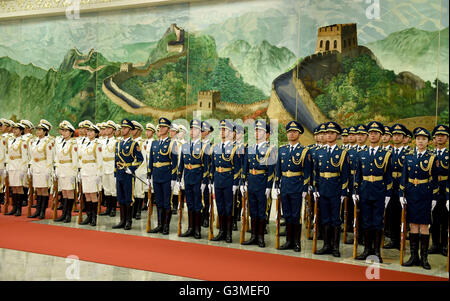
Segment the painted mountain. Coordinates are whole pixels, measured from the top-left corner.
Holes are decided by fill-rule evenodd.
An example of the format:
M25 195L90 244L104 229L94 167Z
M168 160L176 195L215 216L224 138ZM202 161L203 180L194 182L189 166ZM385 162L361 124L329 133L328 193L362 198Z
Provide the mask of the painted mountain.
M219 52L220 56L230 58L232 64L239 72L242 76L244 81L261 89L266 95L270 95L272 80L287 70L296 61L296 57L290 50L285 47L279 48L264 40L260 44L253 46L242 40L238 40L231 43Z
M427 31L411 28L396 32L391 34L386 38L367 45L375 54L385 68L394 70L397 73L404 71L409 71L419 76L425 80L433 81L437 78L438 61L439 59L439 79L444 82L449 83L449 29L448 27L440 31L440 46L439 43L439 31Z

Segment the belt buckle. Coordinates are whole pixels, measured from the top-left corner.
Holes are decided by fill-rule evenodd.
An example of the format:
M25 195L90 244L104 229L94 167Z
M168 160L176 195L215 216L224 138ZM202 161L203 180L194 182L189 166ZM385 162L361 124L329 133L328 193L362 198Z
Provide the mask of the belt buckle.
M223 172L223 167L218 167L218 172Z
M413 182L414 182L414 185L418 185L419 183L419 179L415 178Z
M191 170L192 169L192 165L190 164L188 164L187 167L187 169Z
M251 169L250 172L252 175L256 175L256 170L255 169Z
M34 158L34 161L37 162L39 161L38 158Z

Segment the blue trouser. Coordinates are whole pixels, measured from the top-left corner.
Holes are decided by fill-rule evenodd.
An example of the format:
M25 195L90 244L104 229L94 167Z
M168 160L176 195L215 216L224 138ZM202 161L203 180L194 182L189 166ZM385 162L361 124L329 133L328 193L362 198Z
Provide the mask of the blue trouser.
M171 183L172 182L168 181L167 182L159 183L153 183L154 193L156 201L157 208L163 208L167 210L171 210L171 203L170 205L171 197Z
M232 216L233 202L233 195L232 186L228 186L230 187L222 187L220 188L216 187L214 188L215 194L215 198L217 210L219 216Z
M385 201L384 199L376 200L361 199L360 203L361 225L362 230L384 230L384 217Z
M283 215L286 221L286 223L293 224L299 224L300 222L301 214L302 198L302 194L300 193L281 193L281 202Z
M265 187L264 189L253 191L249 189L248 193L248 197L250 216L252 218L266 219L267 203L267 199L265 193Z
M117 197L118 203L121 205L131 205L134 201L133 197L134 187L134 178L132 175L124 174L120 174L122 175L116 177Z
M189 211L200 212L203 208L204 206L202 202L201 186L201 182L200 182L196 184L185 184L186 203ZM207 189L206 187L205 190Z
M340 216L340 209L341 205L340 196L332 197L328 197L320 196L318 205L320 212L320 219L322 225L329 225L333 227L339 227L342 222Z

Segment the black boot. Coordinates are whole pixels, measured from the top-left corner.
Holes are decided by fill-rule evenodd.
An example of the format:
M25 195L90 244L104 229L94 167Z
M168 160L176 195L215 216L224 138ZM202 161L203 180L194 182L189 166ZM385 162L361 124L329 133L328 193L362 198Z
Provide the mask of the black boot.
M48 206L49 196L41 196L42 200L40 213L39 218L40 219L44 219L45 217L45 213Z
M429 270L431 269L431 267L428 261L428 256L429 238L430 234L424 235L426 234L421 234L420 237L421 242L420 253L421 265L424 269Z
M300 252L301 250L301 232L302 228L300 227L303 225L299 224L294 224L293 231L293 250L296 252Z
M92 226L96 226L98 210L98 203L96 202L97 203L92 203L91 214L91 218L90 225Z
M340 253L339 248L340 238L341 230L340 226L336 227L332 227L333 235L333 244L332 255L335 257L340 257Z
M117 201L117 197L113 196L110 197L111 207L111 211L109 215L111 217L115 217L116 215Z
M257 239L258 219L254 218L251 218L251 236L249 240L243 242L242 245L252 245L257 243ZM244 226L243 224L242 226Z
M136 203L132 206L134 207L134 205L138 205L137 206L135 214L135 217L133 217L137 220L140 220L141 218L141 213L143 202L144 200L142 198L138 198L137 200L136 198L137 204Z
M232 243L232 216L226 216L226 242L228 243Z
M379 261L377 262L382 263L383 263L383 261L381 255L381 241L383 233L383 230L374 230L374 255L378 257Z
M205 208L204 208L201 214L203 222L202 223L202 227L209 228L209 210L205 210Z
M63 198L62 191L61 191L59 192L58 193L58 199L60 203L59 204L59 208L58 206L57 210L63 210L64 206L63 208L64 204L63 203Z
M14 215L16 213L17 209L17 201L18 195L16 194L12 194L12 205L13 207L11 211L5 214L6 215Z
M419 256L419 233L411 233L409 234L410 240L410 248L411 256L408 261L402 264L402 266L420 266L421 262Z
M278 248L281 250L285 250L293 248L293 237L294 239L293 231L293 227L294 225L290 223L287 223L286 226L286 242Z
M131 205L125 205L126 211L126 216L125 214L126 222L124 228L124 230L131 230L132 228L132 213L133 209Z
M84 221L81 222L80 225L85 225L90 224L92 217L92 211L93 203L91 202L85 202L85 207L87 216Z
M265 219L258 219L258 225L257 230L258 228L258 234L257 239L258 245L260 248L264 248L265 246L265 241L264 237L265 233Z
M197 239L201 239L201 212L194 212L194 238Z
M194 212L189 210L188 211L188 227L187 231L181 234L180 237L188 237L193 235L194 233Z
M158 233L162 232L162 227L163 229L162 222L163 216L165 216L165 212L164 208L159 208L158 206L157 211L157 227L156 227L148 232L151 233Z
M318 255L332 254L330 253L332 253L331 238L332 240L331 234L332 228L328 225L324 225L323 228L322 234L324 242L323 247L315 253Z
M26 195L24 194L19 194L18 200L17 203L17 209L15 214L13 215L17 216L21 216L22 212L22 207L24 202L26 202Z
M112 208L111 200L111 196L105 196L106 209L105 212L100 213L99 215L101 216L105 216L110 215Z
M126 221L126 215L125 217L126 211L125 205L120 205L120 220L119 224L113 226L112 228L115 229L124 228Z
M65 219L66 212L67 210L67 206L68 200L66 198L62 198L64 199L61 199L62 207L61 215L57 220L56 218L55 222L63 222Z
M67 202L67 207L65 216L64 223L69 223L71 222L72 212L73 205L74 201L74 199L68 199Z
M219 231L218 235L212 238L211 241L220 241L225 239L226 233L226 229L225 216L221 215L219 215Z
M168 209L166 211L165 209L165 214L163 222L163 227L162 234L164 235L168 235L170 230L170 223L172 215L172 210Z
M35 213L32 215L28 217L31 218L35 218L39 216L40 214L41 209L42 205L42 200L43 196L38 195L37 197L37 201Z
M433 224L431 228L431 233L432 243L431 247L428 251L429 254L440 254L442 251L442 247L440 239L440 225L438 224Z
M366 260L366 258L370 255L371 251L371 239L370 230L363 230L364 244L364 250L362 254L358 255L355 259L358 260Z

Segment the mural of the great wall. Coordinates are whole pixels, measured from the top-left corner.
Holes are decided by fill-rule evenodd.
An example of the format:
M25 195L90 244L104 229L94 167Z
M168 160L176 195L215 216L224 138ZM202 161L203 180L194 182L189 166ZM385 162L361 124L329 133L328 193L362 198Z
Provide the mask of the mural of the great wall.
M70 22L57 17L44 20L0 23L0 116L7 118L26 118L34 122L44 117L54 123L66 118L75 124L86 118L97 122L111 119L117 122L126 117L143 122L154 121L162 115L172 119L190 118L199 112L206 118L223 119L269 118L278 120L280 132L288 120L297 119L306 127L305 142L311 142L311 130L321 121L334 120L345 126L375 119L387 124L400 120L410 127L420 124L432 128L437 119L448 124L448 3L442 22L433 0L418 3L414 1L395 1L390 8L399 18L385 17L384 22L368 20L361 15L365 12L364 3L350 5L345 0L329 2L330 7L297 1L273 0L263 1L264 5L254 6L255 1L242 1L226 5L176 5L153 8L87 15ZM406 24L401 14L409 16Z

